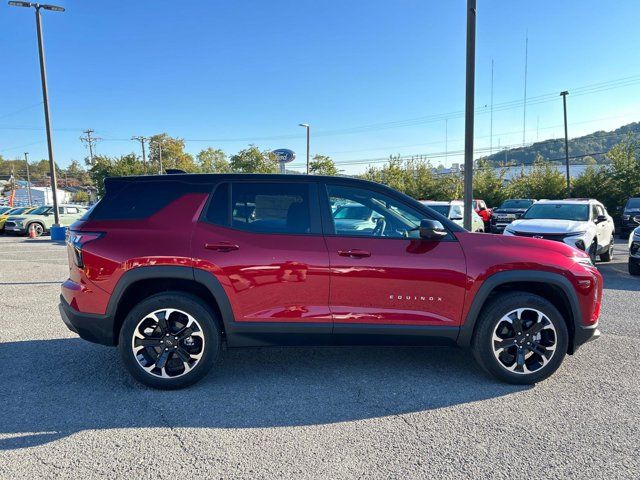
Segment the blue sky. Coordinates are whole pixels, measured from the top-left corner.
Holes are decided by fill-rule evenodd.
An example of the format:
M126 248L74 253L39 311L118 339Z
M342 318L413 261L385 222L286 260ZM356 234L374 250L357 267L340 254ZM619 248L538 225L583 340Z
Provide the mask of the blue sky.
M358 162L341 166L348 174L363 170L368 163L392 154L438 154L448 149L448 157L433 155L433 164L458 162L463 144L463 116L465 83L465 1L386 0L350 1L339 0L115 1L103 2L59 1L66 13L44 12L43 16L56 161L64 167L73 159L82 160L88 152L78 139L83 129L93 128L102 139L96 152L111 155L140 151L130 137L164 132L187 139L187 151L194 153L211 145L232 154L252 142L263 148L291 148L299 154L294 165L303 165L305 133L299 122L312 124L312 153L328 154L339 162ZM562 106L559 91L569 89L569 135L575 136L640 120L640 36L636 35L640 8L638 0L607 2L596 0L550 1L479 0L477 25L476 148L489 147L491 64L494 60L493 146L522 144L523 101L525 33L528 29L528 98L550 94L527 106L526 142L562 136ZM32 159L47 157L33 11L6 6L0 4L0 155L12 159L29 150ZM572 96L571 91L591 84L598 87ZM505 110L496 107L512 101Z

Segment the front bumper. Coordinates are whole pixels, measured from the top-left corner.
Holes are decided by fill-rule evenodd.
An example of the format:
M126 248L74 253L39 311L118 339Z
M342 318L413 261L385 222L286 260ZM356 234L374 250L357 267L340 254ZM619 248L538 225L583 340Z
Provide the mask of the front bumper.
M62 320L71 331L78 334L82 338L91 342L111 346L116 344L114 336L114 323L113 318L107 315L91 314L83 313L76 310L68 303L61 294L59 308Z
M586 326L578 326L575 332L573 346L573 350L569 353L575 353L580 346L586 343L597 339L601 336L601 332L598 328L598 322L597 324Z

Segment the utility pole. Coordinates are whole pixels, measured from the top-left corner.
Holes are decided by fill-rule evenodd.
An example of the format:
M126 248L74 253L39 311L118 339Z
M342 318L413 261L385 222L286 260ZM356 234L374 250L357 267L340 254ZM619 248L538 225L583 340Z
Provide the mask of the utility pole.
M524 82L524 90L523 113L523 139L522 144L525 145L526 137L526 114L527 92L528 58L528 29L527 29L525 41L525 59Z
M88 129L82 132L87 135L84 137L80 137L81 142L86 142L89 149L90 164L93 165L93 159L94 155L93 151L93 147L101 138L94 137L90 136L94 133L94 129Z
M51 127L49 109L46 69L40 9L61 12L65 12L64 8L58 6L33 3L21 1L11 1L7 3L11 6L24 7L35 7L35 12L40 68L45 121L50 172L52 187L52 195L54 215L54 226L59 227L59 217L57 195L57 184L55 164L53 151Z
M32 194L31 189L30 174L28 158L28 152L24 152L26 166L27 182L27 187L28 193L29 205L32 206Z
M309 174L310 160L310 125L308 124L302 123L298 125L305 128L306 128L306 171L307 175Z
M475 88L475 47L476 25L476 0L467 0L467 26L466 49L466 85L465 108L465 140L464 163L464 228L468 230L472 228L473 173L474 98Z
M163 172L162 153L162 142L155 142L158 148L159 158L159 173L161 176Z
M567 193L567 198L570 198L571 194L570 183L569 154L568 138L567 115L567 110L566 97L569 93L568 91L564 91L559 94L563 97L564 121L565 146L566 171Z
M133 140L139 141L141 143L144 172L146 174L147 170L146 163L146 159L145 142L147 138L143 136L136 136L132 137L132 139Z
M493 154L492 153L492 143L493 121L493 109L494 87L494 61L492 58L491 65L491 84L490 107L490 150L489 155Z

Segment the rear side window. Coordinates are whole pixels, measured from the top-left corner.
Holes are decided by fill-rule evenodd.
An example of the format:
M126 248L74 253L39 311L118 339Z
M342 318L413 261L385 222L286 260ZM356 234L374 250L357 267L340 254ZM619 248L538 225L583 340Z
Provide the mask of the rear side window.
M229 226L229 183L222 183L216 187L207 209L205 217L206 221L218 225Z
M115 180L107 184L107 192L103 199L94 207L89 216L93 220L122 220L147 218L157 212L182 196L189 193L209 193L209 186L176 181L161 180L157 181L137 181Z
M312 223L310 185L305 183L237 182L230 185L224 183L218 187L212 196L206 216L207 220L213 223L230 226L237 229L259 233L300 234L309 234L313 232ZM224 190L230 187L230 195Z

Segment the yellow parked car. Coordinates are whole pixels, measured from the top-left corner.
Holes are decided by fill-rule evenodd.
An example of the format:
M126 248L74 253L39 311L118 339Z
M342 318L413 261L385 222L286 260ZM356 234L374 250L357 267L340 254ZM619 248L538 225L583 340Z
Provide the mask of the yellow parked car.
M14 215L19 215L26 214L34 210L34 207L9 207L9 209L2 211L0 209L0 231L4 231L4 226L6 221L9 216ZM7 207L2 207L3 210Z

